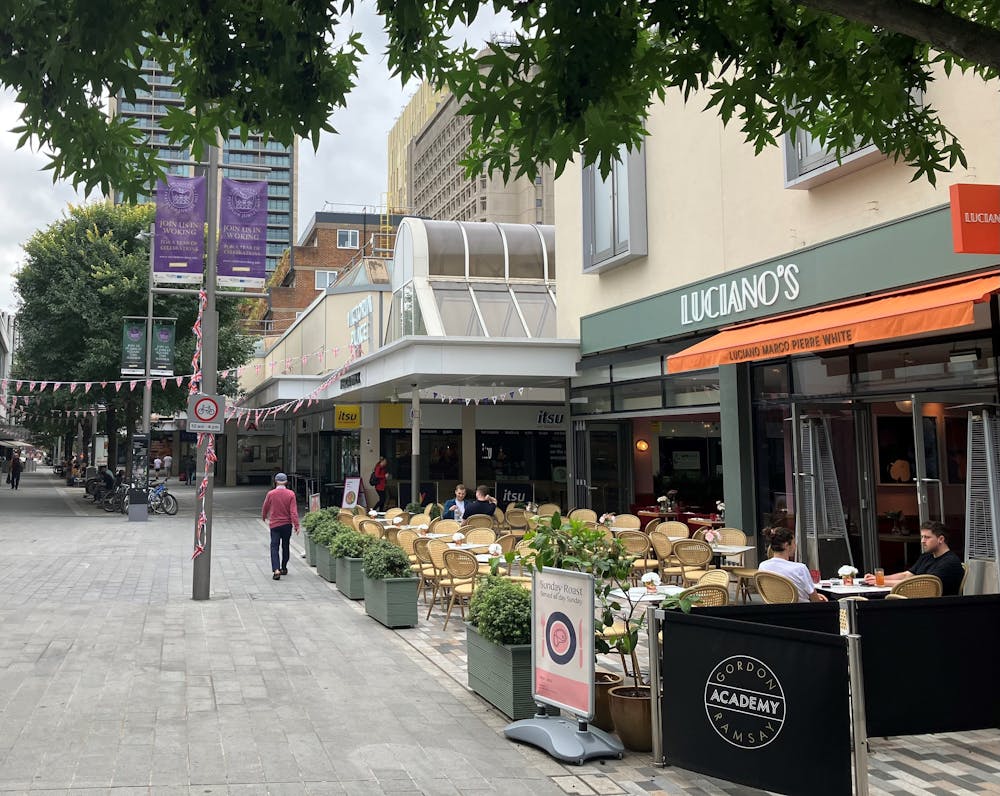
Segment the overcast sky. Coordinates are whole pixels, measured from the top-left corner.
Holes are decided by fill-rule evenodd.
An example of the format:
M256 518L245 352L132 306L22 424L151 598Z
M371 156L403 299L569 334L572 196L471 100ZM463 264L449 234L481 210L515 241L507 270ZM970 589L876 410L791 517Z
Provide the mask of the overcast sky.
M378 207L387 188L386 139L394 121L417 86L402 87L398 78L390 78L384 53L386 41L380 21L368 3L360 3L353 27L362 32L368 53L360 67L357 87L348 100L348 108L334 115L332 123L340 134L324 136L316 153L309 142L299 143L298 225L300 234L314 213L321 210L345 210ZM25 149L15 150L17 137L7 131L18 124L19 109L10 91L0 93L0 275L0 308L16 308L13 275L23 261L22 245L36 231L61 218L67 204L86 200L67 184L53 183L48 172L41 171L47 160L42 154ZM509 23L485 12L462 37L477 46L496 33L509 31Z

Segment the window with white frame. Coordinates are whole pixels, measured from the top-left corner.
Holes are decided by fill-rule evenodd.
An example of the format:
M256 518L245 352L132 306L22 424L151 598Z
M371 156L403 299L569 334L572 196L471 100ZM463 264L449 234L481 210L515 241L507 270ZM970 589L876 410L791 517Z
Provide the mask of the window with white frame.
M315 278L315 290L324 290L335 282L338 274L337 270L317 270L314 272Z
M359 230L337 229L337 247L343 249L357 249L359 246Z
M783 139L785 170L785 187L793 189L808 189L847 175L866 167L885 158L875 145L861 145L859 141L852 150L839 152L824 145L806 131L800 130L794 134L786 133Z
M583 168L583 273L595 273L624 264L647 254L646 186L644 148L628 151L624 146L619 150L620 160L615 162L610 173L605 178L596 164Z

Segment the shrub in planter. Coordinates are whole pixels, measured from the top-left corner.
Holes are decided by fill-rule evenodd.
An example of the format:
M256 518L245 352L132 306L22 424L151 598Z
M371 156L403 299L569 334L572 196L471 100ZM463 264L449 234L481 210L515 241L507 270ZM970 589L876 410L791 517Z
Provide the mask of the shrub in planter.
M535 714L535 706L532 698L531 641L531 595L523 587L504 578L490 576L479 585L470 601L469 622L467 626L468 683L471 688L512 719L526 718Z
M411 502L406 505L404 510L408 515L412 516L416 514L422 513L424 510L423 506L417 502Z
M364 592L366 613L387 627L414 627L417 623L417 591L418 579L414 577L408 556L398 547L383 539L377 539L363 552L362 567L364 578Z
M307 563L312 566L316 566L316 544L314 538L315 531L336 521L338 516L336 509L325 508L315 512L309 512L302 518L301 525L304 532Z
M321 577L330 582L335 582L336 578L335 571L330 553L329 546L337 536L350 530L352 530L335 519L322 522L315 526L310 536L313 542L317 572Z
M329 545L330 556L335 561L336 581L338 590L350 599L364 599L364 585L362 569L362 557L367 548L376 542L375 538L349 528L336 536Z

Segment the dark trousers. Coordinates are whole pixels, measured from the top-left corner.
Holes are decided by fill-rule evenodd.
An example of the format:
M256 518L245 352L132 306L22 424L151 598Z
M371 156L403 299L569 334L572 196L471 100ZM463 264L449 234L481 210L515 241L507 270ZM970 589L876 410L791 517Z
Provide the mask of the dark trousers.
M375 489L379 499L374 508L375 511L385 511L386 507L386 498L385 500L386 490L384 489L381 490Z
M286 569L290 556L290 540L293 528L292 524L286 524L281 526L275 527L270 529L271 539L270 550L272 571L276 571L280 569ZM281 562L279 566L279 542L281 547Z
M21 475L20 471L10 474L10 480L12 489L18 489L20 479Z

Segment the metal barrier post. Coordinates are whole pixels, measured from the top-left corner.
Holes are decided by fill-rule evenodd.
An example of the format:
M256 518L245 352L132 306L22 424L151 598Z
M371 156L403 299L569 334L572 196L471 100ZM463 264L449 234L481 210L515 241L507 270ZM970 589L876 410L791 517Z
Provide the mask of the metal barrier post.
M659 637L660 627L660 621L663 616L663 611L650 604L646 610L647 637L648 645L652 733L652 752L654 766L665 766L663 751L662 724L660 707L661 687Z
M861 637L857 632L857 601L841 601L847 603L846 609L847 627L848 660L852 725L853 758L855 787L853 792L858 796L868 796L868 744L860 641Z

